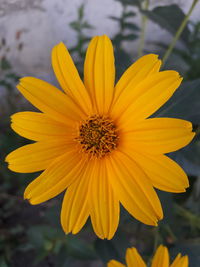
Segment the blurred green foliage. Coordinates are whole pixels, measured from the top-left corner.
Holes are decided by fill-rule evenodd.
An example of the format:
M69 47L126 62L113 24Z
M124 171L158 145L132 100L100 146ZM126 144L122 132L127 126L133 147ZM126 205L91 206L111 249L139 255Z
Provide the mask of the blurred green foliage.
M199 78L200 76L200 22L198 21L196 22L190 22L188 26L188 32L183 43L185 48L181 48L177 47L173 50L173 55L175 56L184 63L185 67L184 78L186 80L194 80ZM167 49L167 45L161 42L157 42L156 44L163 50Z
M185 194L172 194L158 191L164 209L165 217L157 228L146 226L135 220L121 208L121 214L120 225L114 238L110 241L97 239L92 230L89 221L81 233L75 236L63 234L59 221L61 202L61 196L39 206L31 206L22 199L23 191L30 179L23 174L11 173L7 168L6 164L2 164L0 174L0 267L35 267L44 267L49 266L56 267L91 266L105 266L106 262L113 258L123 262L126 247L136 246L148 262L158 244L163 243L169 247L172 257L179 252L189 254L191 267L199 267L200 259L200 160L200 144L199 140L200 128L200 22L189 22L180 38L183 48L176 47L173 51L171 58L176 57L182 73L186 81L180 87L168 103L157 112L155 116L175 117L187 119L193 122L194 128L197 132L196 138L191 145L171 155L177 161L181 164L190 177L190 187ZM110 19L116 22L116 33L112 38L115 50L117 74L117 80L123 72L136 59L124 48L127 43L131 44L140 38L141 29L137 22L137 16L144 15L163 29L167 30L172 36L176 33L185 15L178 5L157 6L151 10L143 10L144 0L116 0L121 6L122 11L120 16L110 15ZM6 39L1 39L0 52L3 51L0 63L0 88L6 89L5 102L8 110L3 119L0 120L0 134L1 162L3 162L5 155L27 142L12 132L9 126L9 115L18 110L17 102L18 96L14 87L18 77L7 57L9 50L6 44ZM88 21L85 15L85 5L82 4L77 10L77 18L69 24L75 32L77 37L76 43L70 50L82 76L83 70L83 63L88 43L94 30L92 23ZM159 52L164 53L169 45L160 42L156 42ZM167 68L174 66L169 59ZM19 41L18 46L21 50L23 46ZM27 176L34 178L37 174Z
M76 32L77 40L76 44L71 48L69 50L70 53L75 55L77 59L77 65L79 65L79 71L82 77L83 75L83 65L86 51L86 47L91 38L92 37L85 34L86 30L90 30L94 28L93 27L85 18L85 5L83 4L78 8L77 13L77 18L76 20L71 22L70 25L71 28Z
M174 36L179 28L179 27L185 16L184 12L182 10L178 5L174 4L173 5L161 6L155 7L153 10L149 11L142 11L147 17L155 23L159 25L161 28L166 30ZM190 26L186 25L180 37L180 41L181 40L185 43L187 43L190 32L189 27Z
M125 2L122 6L122 12L120 17L112 16L109 18L117 22L118 26L118 32L113 36L112 41L115 48L115 55L116 65L118 66L116 75L118 79L119 78L126 68L131 64L131 60L129 54L123 48L124 41L125 42L131 42L137 39L138 37L139 28L135 22L133 22L134 18L137 14L133 11L130 11L128 8L129 4ZM122 3L124 2L117 0L118 1Z

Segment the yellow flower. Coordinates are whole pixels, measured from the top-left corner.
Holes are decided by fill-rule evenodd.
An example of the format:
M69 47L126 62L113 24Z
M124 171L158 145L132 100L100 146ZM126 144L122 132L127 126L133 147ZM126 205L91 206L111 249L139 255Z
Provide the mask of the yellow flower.
M171 265L170 264L168 249L160 244L153 258L152 262L151 267L188 267L188 256L184 256L182 257L180 253L177 255L175 259ZM107 264L107 267L147 267L142 258L139 254L136 248L128 248L126 252L126 258L125 256L126 261L126 265L122 264L118 261L112 260Z
M176 71L165 71L159 72L161 62L155 54L149 54L139 59L126 71L115 86L115 72L113 48L110 40L106 35L93 38L89 45L86 56L84 68L84 83L82 82L71 58L63 43L56 45L52 52L52 63L55 74L64 92L61 91L44 81L31 77L22 78L17 88L41 113L33 112L20 112L12 116L12 129L22 136L37 142L22 147L9 154L6 159L10 169L16 172L27 173L43 171L25 190L24 198L29 200L31 204L39 204L52 198L67 189L64 197L61 214L61 223L65 232L74 234L80 231L90 216L95 233L101 238L111 239L118 227L120 202L130 214L142 222L149 225L157 225L157 221L163 218L161 204L153 187L170 192L184 192L188 185L188 179L183 170L173 161L164 154L181 148L188 144L193 138L192 126L190 122L178 119L166 118L153 118L147 119L169 99L180 84L182 79Z

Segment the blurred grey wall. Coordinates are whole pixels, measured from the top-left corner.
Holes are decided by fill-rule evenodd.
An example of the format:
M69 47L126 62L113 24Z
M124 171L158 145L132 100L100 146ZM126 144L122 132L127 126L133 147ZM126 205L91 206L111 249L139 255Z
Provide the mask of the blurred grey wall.
M117 24L108 18L109 15L119 16L121 11L121 6L117 1L111 0L0 0L0 38L4 37L10 49L8 56L15 66L15 69L22 75L45 76L50 70L50 53L53 46L63 40L69 48L74 44L76 39L75 32L69 27L69 23L75 19L77 14L77 9L81 3L85 3L85 8L87 20L96 28L88 31L88 35L106 34L111 37L117 30ZM170 40L170 35L149 21L147 33L147 41L159 40L161 39ZM166 1L162 0L151 0L152 6L165 4L176 3L181 4L182 10L187 11L193 0L170 0ZM200 5L198 4L192 15L193 20L200 19ZM128 44L126 48L134 54L138 42L134 44Z

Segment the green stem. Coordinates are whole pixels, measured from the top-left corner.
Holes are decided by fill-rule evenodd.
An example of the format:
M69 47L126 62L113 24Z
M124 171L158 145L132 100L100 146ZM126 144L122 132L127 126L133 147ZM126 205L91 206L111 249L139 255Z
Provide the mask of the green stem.
M200 217L198 215L194 214L193 213L178 205L175 205L176 211L177 214L186 220L188 220L190 224L193 229L200 229Z
M199 0L193 0L193 2L187 14L180 25L180 26L177 31L174 37L173 37L172 41L169 46L163 57L163 62L162 67L164 66L171 53L173 50L175 45L183 31L187 23L194 8L198 1Z
M125 16L124 16L126 12L127 7L126 4L123 4L122 17L121 15L120 26L120 31L122 35L124 31ZM118 47L116 47L120 50L121 49L122 41L121 39L119 43L118 42Z
M154 253L155 253L159 243L159 227L158 225L155 229L155 233L154 246Z
M147 21L148 20L147 16L143 14L141 20L141 31L139 44L138 49L138 57L141 57L143 54L145 40L145 36ZM149 4L149 0L145 0L143 8L143 10L148 10Z
M175 242L177 239L177 238L173 232L169 224L166 224L165 227L165 229L170 238Z

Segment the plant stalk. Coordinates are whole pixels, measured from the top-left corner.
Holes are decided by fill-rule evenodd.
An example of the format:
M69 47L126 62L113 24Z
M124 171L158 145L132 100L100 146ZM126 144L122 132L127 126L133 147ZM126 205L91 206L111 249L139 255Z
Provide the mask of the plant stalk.
M179 27L168 48L163 57L162 62L163 62L162 67L163 67L168 59L174 48L176 43L177 42L185 27L189 19L194 8L199 0L193 0L193 2L189 10Z
M145 14L143 14L141 20L141 28L140 39L138 49L138 57L141 57L143 54L144 46L145 42L145 38L146 28L148 18L147 17ZM145 0L143 8L143 10L148 10L149 4L149 0Z
M154 246L154 255L155 253L159 243L159 226L158 226L156 227L155 228L155 233Z

